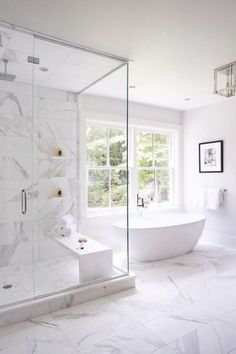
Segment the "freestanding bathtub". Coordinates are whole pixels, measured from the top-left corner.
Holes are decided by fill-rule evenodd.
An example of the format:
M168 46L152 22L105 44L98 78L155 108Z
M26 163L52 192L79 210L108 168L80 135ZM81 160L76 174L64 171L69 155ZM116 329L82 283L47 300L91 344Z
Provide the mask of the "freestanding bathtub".
M129 223L130 256L135 259L142 261L152 261L164 259L184 254L193 250L201 236L205 223L205 217L197 214L183 213L168 214L162 213L131 217ZM120 234L126 227L126 220L121 220L113 224L114 226Z

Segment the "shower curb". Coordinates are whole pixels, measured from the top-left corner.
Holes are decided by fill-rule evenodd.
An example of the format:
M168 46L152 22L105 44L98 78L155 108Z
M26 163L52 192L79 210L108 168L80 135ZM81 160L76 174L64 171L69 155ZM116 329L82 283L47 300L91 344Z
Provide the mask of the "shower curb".
M20 303L0 309L0 327L2 327L43 315L63 309L102 297L135 287L135 280L136 276L134 273L130 273L121 277L104 281L97 283L88 285L71 290L54 294L52 295L43 297Z

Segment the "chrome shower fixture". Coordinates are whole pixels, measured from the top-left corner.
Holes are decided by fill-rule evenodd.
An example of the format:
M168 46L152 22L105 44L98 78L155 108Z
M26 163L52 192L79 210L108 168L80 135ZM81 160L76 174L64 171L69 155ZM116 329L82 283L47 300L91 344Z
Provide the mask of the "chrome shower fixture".
M232 62L230 63L225 65L217 68L214 70L214 94L216 94L229 98L236 95L236 62Z
M14 81L16 77L16 75L10 74L7 73L7 69L8 61L7 59L2 59L2 60L4 64L4 72L0 72L0 80L10 81Z

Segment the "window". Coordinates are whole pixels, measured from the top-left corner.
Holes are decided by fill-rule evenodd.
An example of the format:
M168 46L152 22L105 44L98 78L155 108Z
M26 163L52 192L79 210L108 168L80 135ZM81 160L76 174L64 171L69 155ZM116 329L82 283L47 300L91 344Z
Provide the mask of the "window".
M171 165L171 148L172 134L169 132L163 132L157 133L142 131L137 131L136 136L136 150L137 162L136 160L137 187L139 195L148 203L163 204L170 204L172 200L172 191L173 169Z
M155 130L151 131L135 128L129 128L130 140L130 155L129 159L130 185L130 204L135 207L137 194L144 199L145 203L153 204L159 207L169 207L174 206L174 189L175 182L174 149L175 143L173 131L159 131ZM124 207L127 202L127 183L126 162L127 155L126 146L126 129L100 126L95 124L87 126L86 133L87 159L88 172L87 187L87 205L90 210L117 208Z
M127 179L126 172L126 135L124 129L120 129L103 127L89 126L86 131L87 152L88 174L88 208L106 208L121 207L126 205L126 200L127 190L126 183Z

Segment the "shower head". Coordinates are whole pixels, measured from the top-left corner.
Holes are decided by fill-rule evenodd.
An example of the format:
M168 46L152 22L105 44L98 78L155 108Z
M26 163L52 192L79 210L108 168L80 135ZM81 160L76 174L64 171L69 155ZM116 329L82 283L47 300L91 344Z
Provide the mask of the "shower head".
M0 80L10 81L14 81L16 77L16 75L10 74L7 73L7 68L8 60L6 59L2 59L2 60L4 63L4 73L1 73L0 71Z

